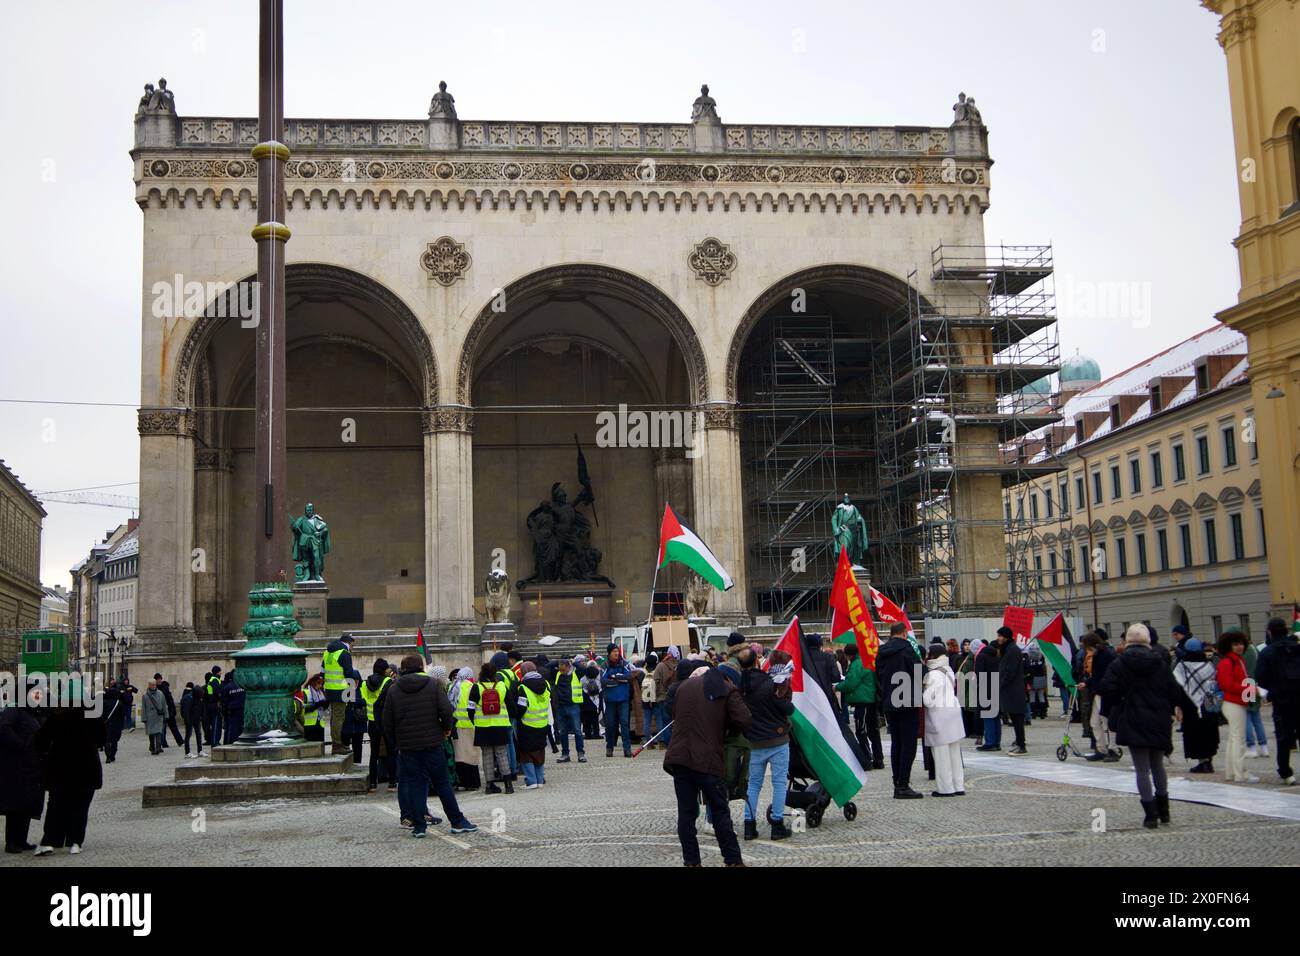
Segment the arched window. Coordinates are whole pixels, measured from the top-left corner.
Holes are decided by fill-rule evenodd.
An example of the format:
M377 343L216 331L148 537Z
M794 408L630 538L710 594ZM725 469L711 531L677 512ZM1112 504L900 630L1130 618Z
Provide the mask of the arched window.
M1300 117L1291 121L1288 134L1293 181L1294 199L1288 211L1295 211L1300 210Z

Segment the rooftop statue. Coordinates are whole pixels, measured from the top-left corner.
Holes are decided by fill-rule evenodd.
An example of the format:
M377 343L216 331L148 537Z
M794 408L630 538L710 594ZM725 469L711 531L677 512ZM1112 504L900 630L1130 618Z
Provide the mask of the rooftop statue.
M441 117L449 119L457 118L453 96L447 92L447 85L445 81L439 81L439 91L432 96L429 112L429 118Z
M701 88L701 95L694 100L691 118L692 122L701 122L722 123L716 109L716 100L710 96L708 84L704 84Z
M954 115L954 123L967 123L982 124L982 119L973 97L968 99L965 93L961 91L957 103L953 105Z
M156 89L153 83L145 83L144 93L139 102L137 115L149 112L175 115L176 112L173 93L167 89L167 82L164 78L160 78Z

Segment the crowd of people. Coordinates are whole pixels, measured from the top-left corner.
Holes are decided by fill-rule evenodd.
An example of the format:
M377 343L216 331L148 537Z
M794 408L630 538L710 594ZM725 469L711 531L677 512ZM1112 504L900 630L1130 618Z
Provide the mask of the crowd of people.
M744 865L728 803L743 800L743 840L759 838L759 797L769 776L773 800L763 814L773 841L789 838L790 782L800 757L792 738L792 657L733 632L722 648L690 652L674 646L627 660L620 645L555 661L505 645L482 664L447 669L410 654L395 666L379 657L365 678L353 664L351 635L332 641L295 701L304 736L367 767L368 790L397 794L401 826L419 839L441 821L428 807L435 795L455 834L478 829L459 808L456 793L512 794L547 787L546 761L586 763L588 747L629 758L662 747L664 768L673 778L683 859L688 867L701 864L696 822L702 804L727 865ZM1231 629L1211 649L1181 626L1173 628L1174 645L1166 650L1148 624L1130 625L1117 648L1101 628L1081 636L1069 683L1049 667L1035 646L1022 649L1006 626L991 641L935 642L923 647L904 624L893 624L869 668L851 643L825 647L819 634L801 634L803 679L820 685L863 772L884 769L881 727L887 730L894 799L920 799L911 782L918 750L937 797L965 796L962 744L1000 752L1003 728L1011 728L1010 755L1026 755L1025 726L1049 718L1048 685L1060 690L1060 719L1080 721L1090 745L1086 759L1114 763L1126 747L1132 761L1147 828L1170 822L1166 761L1178 731L1193 774L1210 774L1222 746L1227 781L1257 783L1245 760L1270 756L1260 705L1272 703L1277 771L1285 785L1297 782L1290 763L1300 723L1300 642L1282 619L1272 619L1263 648ZM168 737L189 757L205 756L204 748L240 739L245 695L236 676L215 665L200 681L187 683L178 702L160 673L141 692L125 678L110 683L100 710L15 706L0 712L0 810L6 817L6 852L82 851L91 801L104 782L99 753L111 764L138 708L153 756L169 749ZM45 816L41 843L28 843L29 824Z

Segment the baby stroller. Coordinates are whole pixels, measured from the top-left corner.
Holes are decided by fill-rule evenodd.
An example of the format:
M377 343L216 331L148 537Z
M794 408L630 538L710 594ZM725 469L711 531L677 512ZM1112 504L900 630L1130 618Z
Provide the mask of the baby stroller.
M809 828L818 828L832 802L831 795L823 787L807 763L796 740L791 736L789 744L790 754L788 777L788 787L785 802L786 807L803 811ZM857 806L852 800L841 807L845 820L851 822L857 817ZM769 824L773 823L771 803L764 813Z

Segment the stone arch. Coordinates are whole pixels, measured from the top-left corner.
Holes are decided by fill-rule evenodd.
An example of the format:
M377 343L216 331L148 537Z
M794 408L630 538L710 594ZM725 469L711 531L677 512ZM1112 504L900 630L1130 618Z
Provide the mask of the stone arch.
M621 269L591 264L567 264L543 268L515 280L493 295L504 294L507 300L553 291L580 287L621 297L652 314L663 323L681 350L688 370L690 396L693 404L699 404L707 398L708 377L707 360L695 328L670 297L649 281ZM466 335L460 351L457 370L456 401L459 405L470 407L475 362L485 338L501 314L493 310L493 301L489 301L482 308Z
M795 272L770 285L746 310L732 336L726 362L726 395L729 402L737 401L740 360L747 340L761 319L779 302L788 297L793 289L820 282L837 281L854 288L862 294L883 302L895 301L901 307L906 304L910 289L906 281L894 275L871 267L845 263L816 266Z
M380 282L345 267L322 263L293 263L286 266L286 293L296 289L310 288L313 292L332 291L367 298L381 305L395 321L408 343L421 371L423 380L417 388L426 406L437 404L439 378L435 355L427 333L412 309L397 295ZM204 315L195 320L182 344L173 379L174 403L181 408L195 406L195 391L202 359L217 329L225 322L239 320L220 316L221 311L227 316L235 314L228 304L235 293L233 289L225 294L227 308L218 309L218 299L209 303ZM239 281L252 281L256 275L250 275Z

